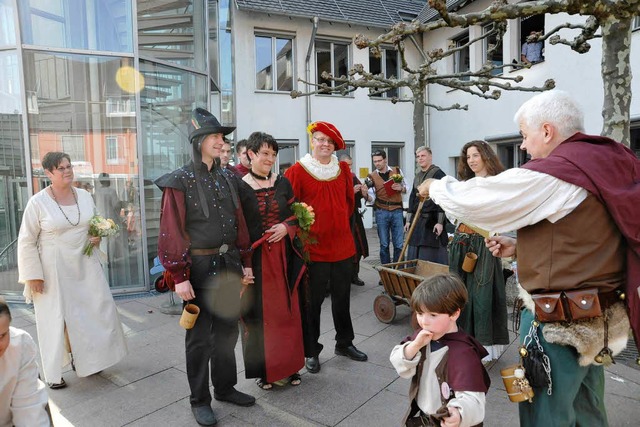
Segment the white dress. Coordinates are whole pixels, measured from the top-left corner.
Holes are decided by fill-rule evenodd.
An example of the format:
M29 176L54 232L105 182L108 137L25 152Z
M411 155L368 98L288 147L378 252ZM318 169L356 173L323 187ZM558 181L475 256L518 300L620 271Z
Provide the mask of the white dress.
M78 377L90 375L114 365L126 355L127 351L123 329L96 250L90 258L82 253L88 241L89 222L95 211L93 199L89 193L81 189L75 189L80 209L80 223L73 227L63 215L58 206L45 189L34 195L26 205L18 240L19 283L37 279L44 279L44 293L32 294L29 287L25 286L24 297L34 303L39 345L45 382L60 383L62 368L71 362L65 343L65 323ZM61 207L69 219L74 223L79 219L76 205Z

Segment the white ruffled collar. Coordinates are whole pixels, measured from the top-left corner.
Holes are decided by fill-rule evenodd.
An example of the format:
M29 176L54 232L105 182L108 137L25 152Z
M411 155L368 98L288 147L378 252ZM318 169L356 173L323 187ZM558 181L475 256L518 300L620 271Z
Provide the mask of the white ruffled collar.
M339 162L336 156L332 154L331 161L327 164L323 164L309 154L307 154L299 161L306 171L319 180L331 180L336 178L340 172Z

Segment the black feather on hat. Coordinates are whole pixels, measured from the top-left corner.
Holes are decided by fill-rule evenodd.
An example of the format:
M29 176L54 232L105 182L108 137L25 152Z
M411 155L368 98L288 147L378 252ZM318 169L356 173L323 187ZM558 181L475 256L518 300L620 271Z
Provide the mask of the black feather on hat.
M197 108L193 110L191 120L189 127L190 129L189 140L192 144L194 138L202 135L206 135L220 133L224 135L228 135L236 129L235 127L222 126L216 117L208 111L202 108Z

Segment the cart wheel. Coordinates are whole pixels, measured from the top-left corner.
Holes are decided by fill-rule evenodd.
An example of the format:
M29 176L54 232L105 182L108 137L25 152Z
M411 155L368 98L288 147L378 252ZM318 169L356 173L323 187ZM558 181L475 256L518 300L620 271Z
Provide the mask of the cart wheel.
M154 281L154 287L157 292L162 293L169 291L169 289L164 283L162 274L160 274Z
M375 298L373 308L374 308L374 312L378 320L383 323L391 323L395 319L396 315L396 306L394 302L390 296L385 294L381 294Z

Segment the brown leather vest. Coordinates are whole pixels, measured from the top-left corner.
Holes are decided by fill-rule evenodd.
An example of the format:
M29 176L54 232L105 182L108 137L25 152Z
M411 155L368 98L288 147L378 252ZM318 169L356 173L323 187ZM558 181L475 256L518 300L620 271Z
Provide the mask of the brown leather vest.
M374 183L376 192L376 199L374 203L375 208L383 209L390 211L403 208L402 201L402 195L400 191L393 195L388 195L384 187L384 181L378 172L374 172L369 175ZM393 174L399 174L400 172L398 167L392 167L390 172L389 177Z
M623 238L605 207L590 193L585 200L572 212L555 223L544 220L536 224L518 230L517 237L518 272L520 283L527 292L532 293L597 287L602 292L607 292L615 289L624 283L625 260L625 244Z

